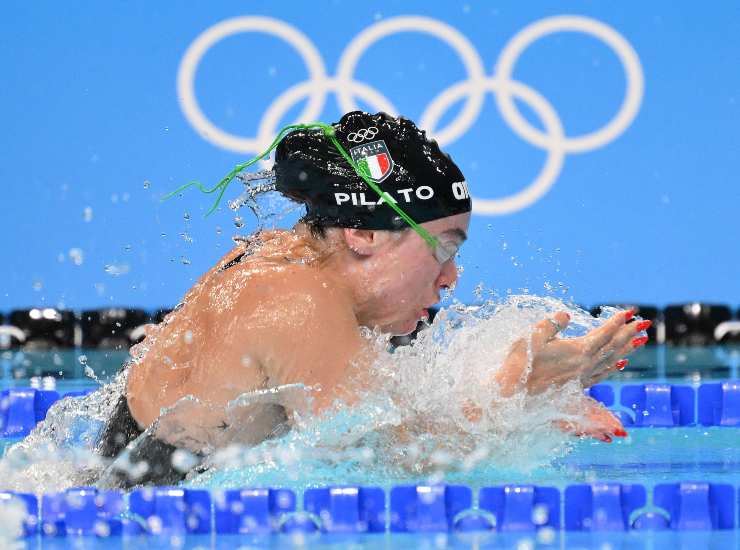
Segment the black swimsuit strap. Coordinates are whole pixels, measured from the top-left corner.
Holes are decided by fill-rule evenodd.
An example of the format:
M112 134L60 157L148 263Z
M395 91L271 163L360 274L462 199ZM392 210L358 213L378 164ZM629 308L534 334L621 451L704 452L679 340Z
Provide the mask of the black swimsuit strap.
M218 272L222 272L239 263L247 254L247 252L243 252L222 266L218 271Z

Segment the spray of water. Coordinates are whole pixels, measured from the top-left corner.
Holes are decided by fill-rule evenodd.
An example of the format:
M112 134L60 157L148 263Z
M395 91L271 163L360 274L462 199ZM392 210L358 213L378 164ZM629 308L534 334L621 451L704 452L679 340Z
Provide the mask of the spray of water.
M544 298L522 295L473 307L455 303L442 311L412 345L389 351L387 337L369 331L365 334L378 355L360 399L352 406L337 402L335 407L318 417L311 414L310 399L320 388L293 385L246 393L228 404L228 415L238 418L211 446L201 467L189 475L188 483L212 488L257 485L307 486L336 483L370 483L385 484L423 480L489 483L544 468L571 450L573 439L552 426L554 421L579 418L572 404L583 398L582 389L575 383L534 395L522 393L503 399L491 381L513 341L528 334L533 324L559 310L568 310L573 320L565 336L580 335L600 323L588 313L551 297ZM44 492L97 482L110 463L93 453L97 437L125 387L125 371L112 382L83 399L65 399L55 404L43 422L23 441L10 448L0 463L4 489ZM258 433L251 431L249 419L284 401L306 404L298 407L288 432ZM187 409L204 405L189 397L165 412L149 431L188 419ZM186 470L196 462L186 452L173 456L174 466ZM473 420L466 412L466 404L473 403L483 412ZM150 327L146 342L155 342L161 327ZM142 345L132 349L133 363L147 351Z

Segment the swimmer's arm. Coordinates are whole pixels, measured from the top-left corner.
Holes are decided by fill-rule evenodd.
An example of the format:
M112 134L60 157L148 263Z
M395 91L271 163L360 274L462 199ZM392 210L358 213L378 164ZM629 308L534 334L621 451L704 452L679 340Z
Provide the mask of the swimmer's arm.
M313 387L310 405L295 391L286 392L283 404L289 414L320 413L328 409L338 400L352 405L367 388L367 372L374 359L373 353L360 333L352 308L335 289L327 287L325 282L304 268L280 277L275 277L266 285L254 285L239 299L260 307L252 306L251 317L244 322L254 328L246 337L244 346L253 352L268 380L268 386L301 385Z

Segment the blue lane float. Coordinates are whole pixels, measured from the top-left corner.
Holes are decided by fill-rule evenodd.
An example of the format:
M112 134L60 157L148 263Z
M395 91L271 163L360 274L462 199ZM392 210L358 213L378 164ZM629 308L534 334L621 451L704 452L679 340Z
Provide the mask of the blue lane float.
M537 487L530 485L508 485L503 487L492 487L482 488L479 493L479 508L491 513L496 519L496 527L498 531L506 532L533 531L543 528L560 529L560 493L555 487Z
M469 487L457 485L409 485L393 487L390 492L390 531L395 532L436 532L453 530L455 516L472 507L472 491Z
M631 528L630 515L638 509L644 507L647 501L647 494L644 486L636 484L600 483L568 486L564 491L565 509L565 529L571 531L624 531Z
M560 521L561 493L557 488L526 485L511 485L481 488L475 504L472 489L461 485L412 485L392 487L387 507L385 490L377 487L333 487L310 489L305 492L303 510L296 511L296 494L287 489L241 489L222 491L161 487L136 490L129 494L86 487L43 495L40 504L35 495L0 491L0 515L22 517L21 536L50 538L160 536L164 537L211 534L267 535L296 532L309 533L313 532L351 534L394 532L414 533L479 531L530 532L547 529L557 532L621 532L635 530L713 531L734 529L737 525L736 489L732 485L697 482L659 484L654 487L651 507L646 507L648 491L642 484L596 483L567 486L563 492L564 522Z
M322 533L363 533L384 532L386 511L385 504L385 492L379 487L332 487L326 488L307 489L304 493L304 507L305 511L319 518Z
M694 413L695 393L693 387L687 386L664 384L642 384L638 385L627 385L622 388L620 396L620 404L634 412L634 419L624 414L623 419L626 425L637 427L671 427L692 425L695 421Z
M217 533L228 534L269 534L280 530L281 519L287 515L296 512L296 497L293 491L285 489L259 489L239 489L223 491L214 495L214 525Z
M728 484L696 483L684 483L661 484L654 486L654 505L667 511L670 518L670 528L677 530L720 530L735 529L735 492L734 487Z
M683 427L697 424L709 426L740 427L740 381L727 381L720 383L702 383L696 391L691 386L653 383L622 386L621 391L609 384L599 384L585 390L586 394L610 408L620 405L623 410L616 410L627 427ZM44 420L49 409L57 400L68 397L83 397L91 393L92 389L69 392L60 396L59 392L27 388L17 388L0 391L0 438L13 438L24 437L40 422Z
M211 533L211 496L207 490L195 489L186 489L175 487L157 487L137 490L132 492L129 497L129 513L132 519L125 523L124 533L131 535L148 534L173 536L171 535L206 534Z
M63 492L47 494L42 497L41 516L41 534L48 537L81 536L92 536L105 537L121 535L124 522L122 515L126 508L123 494L117 491L99 491L94 488L87 487L71 489Z
M14 388L0 391L0 437L7 438L25 437L40 422L44 420L51 406L60 399L68 397L83 397L94 390L84 390L66 393L62 396L58 392L51 390L42 390L31 388Z
M0 391L0 436L5 437L23 437L29 434L36 424L44 420L51 405L61 398L57 391L38 390L29 388L19 388Z
M728 381L723 383L707 383L700 386L698 392L698 421L701 425L708 426L740 427L740 381Z

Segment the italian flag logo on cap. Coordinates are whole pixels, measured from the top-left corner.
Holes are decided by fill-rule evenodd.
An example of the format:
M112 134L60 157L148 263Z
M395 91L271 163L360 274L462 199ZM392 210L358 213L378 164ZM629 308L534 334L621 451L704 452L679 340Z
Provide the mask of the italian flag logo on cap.
M364 160L370 173L370 179L377 183L381 182L389 176L393 170L394 164L393 160L384 141L378 140L354 147L350 149L350 153L354 161L359 164Z

